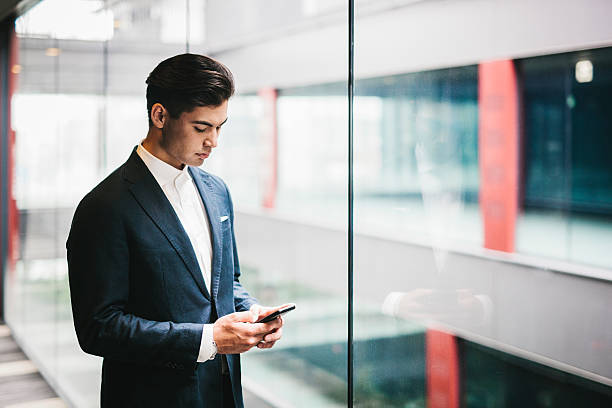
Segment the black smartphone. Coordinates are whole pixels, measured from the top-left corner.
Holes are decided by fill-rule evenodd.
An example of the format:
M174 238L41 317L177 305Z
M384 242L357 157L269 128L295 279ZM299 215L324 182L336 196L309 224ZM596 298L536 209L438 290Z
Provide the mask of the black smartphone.
M269 322L273 320L279 316L283 315L295 309L297 305L293 304L290 304L292 305L287 306L276 311L267 316L264 317L256 322L257 323L265 323Z

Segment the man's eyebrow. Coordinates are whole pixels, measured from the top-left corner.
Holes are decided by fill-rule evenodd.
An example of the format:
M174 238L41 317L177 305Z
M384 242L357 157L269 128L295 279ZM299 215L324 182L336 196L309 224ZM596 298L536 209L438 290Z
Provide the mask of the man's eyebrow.
M209 122L205 121L197 120L190 123L195 124L199 124L214 127L214 125ZM228 118L226 116L226 119L221 123L217 126L222 126L223 124L227 122Z

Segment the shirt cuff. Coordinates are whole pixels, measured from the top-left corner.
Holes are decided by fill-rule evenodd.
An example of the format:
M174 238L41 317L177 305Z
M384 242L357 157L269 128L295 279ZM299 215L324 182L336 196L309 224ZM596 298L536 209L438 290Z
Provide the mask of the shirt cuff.
M203 327L202 335L199 353L198 357L197 362L204 362L208 361L214 352L213 345L212 346L213 338L213 324L204 324Z

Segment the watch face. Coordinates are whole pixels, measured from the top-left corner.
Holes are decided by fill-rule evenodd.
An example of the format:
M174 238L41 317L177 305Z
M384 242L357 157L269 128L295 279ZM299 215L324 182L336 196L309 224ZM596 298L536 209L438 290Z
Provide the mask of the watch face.
M216 343L213 339L212 342L212 349L213 351L211 356L210 356L209 360L213 360L216 357L218 350Z

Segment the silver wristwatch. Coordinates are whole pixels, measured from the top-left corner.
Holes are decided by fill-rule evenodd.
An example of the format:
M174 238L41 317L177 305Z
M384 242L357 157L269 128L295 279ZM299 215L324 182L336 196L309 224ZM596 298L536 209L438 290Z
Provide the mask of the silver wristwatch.
M213 352L209 359L209 360L213 360L216 357L218 350L216 343L213 339L212 341L212 346Z

